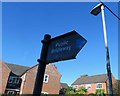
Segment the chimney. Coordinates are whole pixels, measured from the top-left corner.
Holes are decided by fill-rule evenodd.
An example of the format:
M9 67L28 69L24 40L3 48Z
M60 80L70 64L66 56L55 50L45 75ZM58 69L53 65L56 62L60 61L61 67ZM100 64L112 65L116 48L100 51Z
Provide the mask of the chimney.
M57 70L57 66L54 65L54 66Z
M81 77L85 77L89 75L86 74L82 74L84 75L81 75Z

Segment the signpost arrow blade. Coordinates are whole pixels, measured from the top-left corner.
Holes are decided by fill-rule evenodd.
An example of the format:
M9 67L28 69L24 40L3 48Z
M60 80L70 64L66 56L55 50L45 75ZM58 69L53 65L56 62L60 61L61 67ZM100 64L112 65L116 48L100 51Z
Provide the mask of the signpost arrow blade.
M51 39L49 42L47 57L46 61L47 63L51 63L65 60L74 59L76 58L76 56L78 53L86 43L88 41L85 39L75 31L73 31L65 34Z

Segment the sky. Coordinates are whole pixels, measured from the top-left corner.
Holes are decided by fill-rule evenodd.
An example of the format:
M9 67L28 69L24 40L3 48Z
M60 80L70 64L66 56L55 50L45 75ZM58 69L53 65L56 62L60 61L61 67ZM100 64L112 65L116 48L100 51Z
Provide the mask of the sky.
M74 30L76 31L87 40L87 42L77 55L76 59L57 62L53 63L55 65L62 76L61 78L61 82L68 83L66 84L70 85L78 78L82 75L87 74L91 76L91 75L102 74L106 74L107 70L106 69L106 52L105 48L103 31L101 13L97 16L93 16L90 12L91 9L99 3L97 2L43 2L21 2L17 3L13 2L9 3L8 2L4 2L3 4L2 2L2 59L4 62L17 64L25 66L31 66L31 67L37 64L37 59L39 59L41 51L42 45L41 40L43 40L45 34L50 34L52 38L66 33ZM105 10L105 16L107 29L108 43L110 55L110 58L111 70L116 79L118 79L118 19L111 14L106 8ZM116 14L118 15L118 3L116 2L106 2L105 4Z
M99 0L0 0L3 2L97 2L101 0ZM119 0L102 0L100 1L107 2L119 2Z

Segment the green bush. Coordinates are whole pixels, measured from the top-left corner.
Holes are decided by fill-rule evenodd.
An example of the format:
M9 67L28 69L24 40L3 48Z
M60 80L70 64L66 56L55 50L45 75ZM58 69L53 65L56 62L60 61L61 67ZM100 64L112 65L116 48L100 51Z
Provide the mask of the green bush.
M87 89L85 87L81 87L77 90L76 90L71 87L69 88L68 88L65 94L87 94Z
M96 89L96 95L99 96L105 94L105 90L103 89Z
M87 94L87 89L84 87L79 88L76 92L76 94Z

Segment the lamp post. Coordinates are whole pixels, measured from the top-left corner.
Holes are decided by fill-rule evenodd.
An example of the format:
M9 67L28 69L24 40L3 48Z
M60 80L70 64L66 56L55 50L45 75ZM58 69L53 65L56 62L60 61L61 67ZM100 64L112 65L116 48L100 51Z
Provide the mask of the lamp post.
M107 36L106 27L105 20L104 9L104 5L105 4L101 3L99 4L92 9L90 13L96 16L101 12L102 12L102 21L103 25L104 39L106 51L106 59L107 63L106 68L107 66L107 72L109 83L109 87L110 95L113 96L112 82L111 72L110 63L109 51L108 47Z

